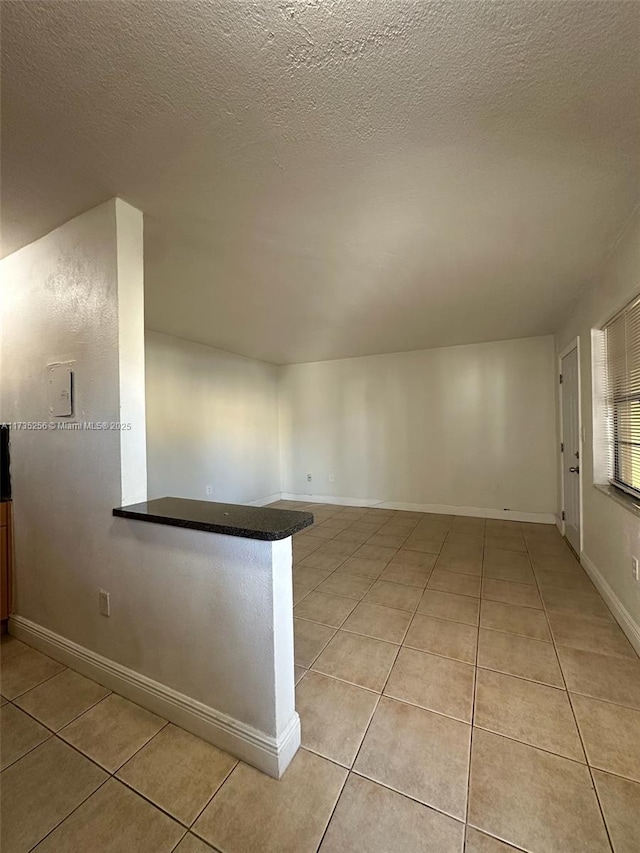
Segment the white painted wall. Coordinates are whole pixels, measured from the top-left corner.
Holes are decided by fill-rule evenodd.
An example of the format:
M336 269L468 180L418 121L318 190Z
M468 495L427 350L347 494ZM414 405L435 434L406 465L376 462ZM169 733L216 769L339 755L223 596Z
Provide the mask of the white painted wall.
M553 517L556 499L554 345L552 337L544 337L288 366L283 368L281 390L281 443L284 493L309 493L388 502L535 513Z
M8 421L49 421L45 368L47 362L74 360L75 413L77 421L120 422L120 372L126 373L126 365L120 363L118 291L117 215L123 210L112 200L78 217L2 261L2 309L5 316L2 343L2 418ZM114 591L114 578L120 571L120 554L110 545L111 510L122 498L120 431L27 431L14 428L11 435L12 480L16 542L16 607L20 613L105 655L122 641L114 627L120 617L109 620L98 617L97 586ZM144 466L138 483L129 483L133 491L146 486ZM128 327L129 346L135 350L135 329ZM144 432L144 409L141 421L133 425ZM135 652L130 650L128 661L134 663ZM141 375L133 370L132 383Z
M278 425L278 367L147 330L146 335L146 369L148 488L150 498L169 495L194 499L241 503L257 501L281 491ZM206 484L213 486L213 495L206 496Z
M294 707L290 540L272 544L115 518L111 510L130 494L145 492L144 454L133 463L129 478L120 478L125 457L119 431L16 431L12 432L11 449L15 531L15 614L10 630L122 692L277 775L299 744L299 723ZM133 435L144 430L144 397L142 295L130 289L142 288L141 214L114 199L82 215L2 261L1 419L8 421L48 421L45 365L50 361L75 359L78 420L113 422L138 410ZM111 617L99 616L98 588L111 593Z
M599 327L617 311L640 292L640 211L638 211L592 284L583 294L572 312L571 316L556 336L556 348L559 353L578 335L580 339L582 392L582 421L585 432L582 461L583 493L583 555L588 569L594 567L607 584L630 618L636 633L636 647L640 649L640 584L633 581L631 574L631 554L640 557L640 518L594 486L593 417L591 329Z

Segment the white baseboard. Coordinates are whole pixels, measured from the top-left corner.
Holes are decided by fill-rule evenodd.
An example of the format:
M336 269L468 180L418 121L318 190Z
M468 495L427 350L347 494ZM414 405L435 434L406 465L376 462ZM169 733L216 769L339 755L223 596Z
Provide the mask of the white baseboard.
M288 726L278 738L268 735L145 676L102 656L18 615L12 615L9 621L9 630L12 635L53 658L152 712L157 714L275 778L280 778L300 745L300 722L298 714L294 714Z
M301 501L313 503L319 503L360 507L370 507L377 506L378 502L374 500L353 498L347 497L310 494L302 494L282 493L281 500L297 501Z
M279 492L245 503L244 505L251 506L265 506L271 503L278 501L282 499L282 494Z
M448 514L463 516L510 520L523 522L547 524L554 524L556 520L555 513L534 513L508 510L435 504L428 504L377 500L304 494L283 493L281 499L285 500L332 504L359 507L373 507L381 509L400 510L423 513Z
M583 552L581 556L581 564L606 602L613 615L639 656L640 654L640 626L634 620L626 608L611 588L593 561Z
M511 510L501 510L489 508L433 504L423 504L386 501L376 504L377 508L403 510L417 512L439 514L447 514L470 517L474 517L534 523L553 524L555 520L554 513L534 513Z

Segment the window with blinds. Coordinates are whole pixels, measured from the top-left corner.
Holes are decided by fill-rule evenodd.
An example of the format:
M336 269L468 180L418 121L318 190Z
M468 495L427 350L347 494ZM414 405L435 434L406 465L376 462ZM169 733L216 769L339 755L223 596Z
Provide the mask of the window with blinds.
M606 377L605 390L609 420L611 448L610 480L615 485L640 498L640 298L636 298L604 326Z

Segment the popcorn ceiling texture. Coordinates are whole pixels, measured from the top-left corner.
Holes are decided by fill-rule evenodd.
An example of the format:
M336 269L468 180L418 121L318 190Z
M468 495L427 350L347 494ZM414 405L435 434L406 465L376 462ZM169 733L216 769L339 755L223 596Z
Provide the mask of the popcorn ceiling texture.
M105 199L116 195L145 212L146 323L152 329L269 361L289 363L553 333L581 289L593 278L640 197L640 98L640 3L592 2L421 0L158 2L2 2L3 196L4 253L10 252Z

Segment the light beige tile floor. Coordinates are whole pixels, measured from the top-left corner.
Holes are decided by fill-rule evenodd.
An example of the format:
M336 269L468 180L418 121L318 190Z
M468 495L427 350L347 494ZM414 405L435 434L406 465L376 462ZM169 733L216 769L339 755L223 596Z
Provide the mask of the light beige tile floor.
M281 781L275 781L8 636L0 649L2 707L0 711L2 814L0 845L3 853L171 853L317 853L601 853L638 853L640 842L640 660L555 527L481 519L316 504L316 525L294 537L296 699L302 727L302 748Z

